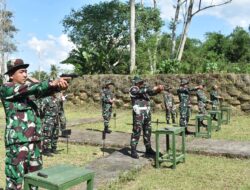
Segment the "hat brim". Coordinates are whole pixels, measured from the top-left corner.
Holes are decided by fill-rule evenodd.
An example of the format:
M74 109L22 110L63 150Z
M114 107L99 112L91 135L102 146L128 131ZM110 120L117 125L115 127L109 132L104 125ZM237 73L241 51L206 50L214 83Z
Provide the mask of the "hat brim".
M135 84L144 83L144 80L139 80L134 82Z
M14 67L5 73L6 74L4 75L9 74L18 70L19 69L24 68L28 68L29 66L29 64L20 64L22 65L18 65Z

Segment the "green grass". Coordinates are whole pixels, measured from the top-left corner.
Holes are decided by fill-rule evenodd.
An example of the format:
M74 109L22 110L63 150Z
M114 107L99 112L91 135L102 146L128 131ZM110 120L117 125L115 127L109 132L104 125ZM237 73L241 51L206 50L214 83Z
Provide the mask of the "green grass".
M211 157L195 155L188 155L186 163L178 165L176 170L172 170L166 167L159 169L148 166L140 172L133 172L122 176L119 182L105 188L114 189L136 189L140 190L155 189L169 189L173 190L177 189L200 189L204 190L209 189L221 189L225 190L238 189L245 190L250 189L250 173L249 169L250 164L250 160L229 159L221 157ZM59 143L59 149L65 149L59 154L52 157L44 157L44 167L48 167L56 164L67 163L82 166L91 161L101 156L102 153L99 147L75 145L71 144L70 147L69 154L66 153L66 144L62 143ZM238 141L250 141L250 132L249 128L250 118L246 115L234 115L229 125L223 125L220 131L212 133L212 139L222 139ZM82 106L79 108L66 105L65 110L68 122L69 121L86 118L101 118L101 107ZM111 129L115 131L119 131L131 133L132 127L132 117L131 110L117 110L116 128L114 122L114 118L110 120ZM4 165L5 150L4 145L4 135L5 116L2 108L0 108L0 165L0 187L3 187L5 182ZM84 129L89 128L103 130L103 122L96 122L98 123L86 124L71 128L74 129ZM152 121L165 121L165 113L161 111L152 113ZM156 129L157 125L153 123L151 128ZM164 126L166 125L160 123L158 127ZM191 136L188 140L192 140Z
M236 141L250 141L250 132L249 128L250 118L246 115L241 114L239 115L235 115L231 117L231 123L227 125L223 124L220 131L217 132L213 131L212 134L212 139L220 139ZM110 123L111 129L114 131L119 131L124 132L131 133L132 129L132 114L131 110L116 110L117 114L116 124L115 126L115 121L113 117L111 118ZM85 118L101 117L101 108L92 108L90 111L85 109L80 109L80 113L74 110L66 109L66 116L70 115L71 118L77 119ZM152 128L153 130L157 128L156 122L154 123L157 119L161 122L165 122L165 112L162 111L152 112ZM83 124L76 127L72 127L72 129L85 129L90 128L92 129L103 130L103 122L96 122L98 123L87 124ZM194 124L194 120L195 114L193 113L189 124ZM157 127L165 127L165 124L160 123ZM194 131L194 126L190 125L190 129Z
M185 164L178 164L176 170L173 170L167 167L167 166L164 162L159 170L151 166L147 166L138 172L134 172L123 175L118 182L108 185L102 189L119 190L119 189L126 190L241 190L245 190L250 189L250 160L229 159L222 157L212 157L197 155L187 155L187 159Z

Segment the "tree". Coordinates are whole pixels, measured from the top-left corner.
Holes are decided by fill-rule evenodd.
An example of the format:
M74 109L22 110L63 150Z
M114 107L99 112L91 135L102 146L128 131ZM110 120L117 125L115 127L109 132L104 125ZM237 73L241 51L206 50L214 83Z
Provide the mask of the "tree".
M81 58L84 58L74 63L75 59L70 58L63 61L63 63L70 59L73 65L76 64L78 69L82 74L105 73L117 73L120 67L124 68L125 64L128 71L128 60L125 60L127 52L127 48L129 43L129 6L116 0L115 0L110 2L103 2L98 4L86 6L77 11L72 10L70 14L63 19L64 32L67 33L72 42L78 47L70 53L70 56ZM81 51L84 55L77 56L79 55L74 56L76 52L80 53ZM86 64L89 68L86 72L84 69ZM83 69L80 69L81 65Z
M55 80L58 76L59 68L55 65L52 64L50 70L50 76L49 74L50 78L50 79Z
M250 34L241 27L236 27L232 33L227 37L227 43L225 46L225 56L227 59L229 61L233 63L239 62L248 63L250 62L250 46L249 48L250 40Z
M180 43L178 49L177 56L177 60L180 61L181 61L185 44L186 42L187 36L191 22L194 16L200 12L207 9L215 7L224 5L229 3L233 1L231 0L225 0L221 3L215 4L217 3L213 3L213 0L211 0L210 5L207 5L203 6L204 2L206 3L206 1L202 0L196 0L198 1L192 0L188 0L186 1L185 2L185 7L187 7L187 8L184 13L184 21L183 26ZM197 9L195 10L194 11L195 3L195 2L199 2L197 4Z
M133 73L135 71L136 67L135 68L136 64L135 66L136 58L136 50L135 33L135 0L130 0L130 73Z
M9 11L6 10L6 5L4 1L1 1L0 4L0 54L1 58L0 62L1 62L0 70L0 74L3 76L6 71L6 63L8 59L8 55L13 52L16 51L16 46L13 42L14 35L18 30L13 24L12 20L13 16L13 13Z
M39 75L40 77L40 81L48 80L50 78L48 74L44 71L33 71L35 72L31 72L30 75L32 78L39 79Z
M80 74L109 73L114 73L127 74L134 71L138 67L131 68L129 62L130 58L129 54L130 36L130 4L120 2L116 0L108 2L103 2L98 4L86 6L77 11L72 10L70 15L65 17L63 21L64 32L67 33L72 42L76 45L75 49L71 51L68 58L61 63L65 64L70 63L74 65L79 75ZM145 41L152 33L157 28L162 25L159 14L156 14L156 10L152 12L152 8L145 7L143 10L139 4L135 4L136 15L135 32L135 40L134 44L138 44L141 41ZM157 23L155 27L152 23Z

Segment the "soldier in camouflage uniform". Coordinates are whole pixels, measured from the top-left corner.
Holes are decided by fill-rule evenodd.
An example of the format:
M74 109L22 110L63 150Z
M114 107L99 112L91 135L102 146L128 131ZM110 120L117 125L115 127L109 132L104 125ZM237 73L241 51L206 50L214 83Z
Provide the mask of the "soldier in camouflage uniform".
M135 76L133 80L134 84L130 89L130 95L132 103L133 109L133 127L130 145L131 143L131 157L137 159L139 158L136 149L140 136L141 132L142 129L143 131L143 136L144 144L146 148L146 154L149 155L155 155L155 151L151 148L151 140L150 142L151 134L151 119L150 100L150 96L152 96L156 95L162 91L165 88L161 85L156 86L152 89L144 85L144 81L139 77Z
M34 84L25 84L27 77L27 68L29 65L24 63L22 59L15 59L7 62L7 71L5 74L9 75L10 81L4 84L0 87L0 94L6 117L5 140L6 155L5 162L6 186L7 190L22 190L23 177L25 173L36 171L42 168L41 143L41 122L37 106L29 96L34 95L39 98L46 96L51 92L60 90L61 89L66 89L68 85L64 79L60 79L53 81L46 81ZM32 187L33 190L36 187Z
M177 93L179 98L180 104L179 103L180 119L180 127L185 127L186 134L190 134L190 133L187 128L190 115L189 117L190 110L189 112L190 106L190 93L199 89L199 86L192 88L188 87L189 81L186 79L181 79L181 83L179 89L178 88Z
M217 85L213 85L212 90L210 93L210 98L212 106L212 110L218 110L220 105L220 99L224 99L220 96L219 97L218 91L218 87ZM213 114L212 117L212 119L217 121L218 119L216 118L216 114Z
M167 124L170 124L170 116L172 120L172 123L175 123L176 112L176 108L174 102L174 97L172 93L170 91L171 87L167 87L165 90L164 94L163 95L165 108L166 110L166 118Z
M112 113L112 107L113 103L115 100L113 96L113 94L111 90L111 86L115 84L110 80L108 80L105 82L105 86L102 88L101 92L102 110L102 114L104 121L104 131L105 133L109 133L113 132L109 129L109 123Z
M206 104L211 102L212 101L208 100L205 94L203 89L204 89L205 86L203 82L201 85L200 83L200 86L196 93L198 104L198 109L199 109L198 113L201 114L205 114L203 115L207 114L206 106L207 106ZM201 119L199 119L198 124L200 126L207 127L207 125L203 123L203 120Z
M59 124L60 122L59 128L60 126L60 131L62 131L66 129L66 119L64 109L64 104L63 106L65 99L66 101L66 98L61 91L58 95L58 99L59 113Z
M44 139L43 140L43 154L49 156L51 156L51 153L57 153L56 148L57 150L57 144L59 133L59 107L58 100L55 93L51 94L53 95L43 98L42 103L43 108L44 112L43 125L43 131L42 129Z

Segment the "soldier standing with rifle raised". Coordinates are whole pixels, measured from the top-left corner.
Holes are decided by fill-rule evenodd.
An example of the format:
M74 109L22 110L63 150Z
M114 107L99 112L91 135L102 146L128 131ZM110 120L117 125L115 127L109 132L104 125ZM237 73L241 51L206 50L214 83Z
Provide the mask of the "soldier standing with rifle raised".
M62 78L51 81L46 81L30 84L26 84L27 76L27 68L30 64L24 64L23 59L15 59L7 62L7 71L5 74L9 75L10 81L0 86L0 94L6 117L5 140L6 155L5 162L6 186L6 190L21 190L24 176L27 173L36 171L42 169L41 143L42 131L41 121L38 108L37 106L30 96L34 96L38 99L50 95L50 93L57 91L64 90L68 87L67 81Z
M146 154L149 155L155 155L155 151L152 149L151 144L151 117L150 100L150 96L152 96L156 95L165 89L163 85L158 85L156 86L152 89L144 85L144 81L138 76L135 76L133 80L134 85L130 88L130 95L132 103L133 109L133 127L130 145L131 143L131 157L137 159L139 158L136 148L140 137L141 132L143 129L143 136L144 144L146 148Z
M220 105L220 99L223 100L223 97L219 96L218 91L218 87L217 85L213 85L212 90L210 93L210 98L212 105L212 110L218 110ZM216 114L213 114L212 117L212 119L217 121L218 119L216 118Z
M172 119L172 123L175 123L176 112L176 108L174 103L174 99L173 95L170 91L171 87L168 87L163 90L165 91L163 95L165 108L166 112L166 118L167 124L170 124L170 118Z
M111 80L107 80L104 85L104 86L101 91L102 110L102 114L104 121L104 133L109 133L113 132L109 129L109 123L112 113L112 106L115 100L115 99L111 90L111 86L115 85L114 84Z
M179 103L180 119L180 127L185 127L185 130L186 134L190 134L192 133L188 131L187 127L188 127L189 116L190 110L189 112L190 106L190 95L191 91L195 91L199 89L201 87L199 86L192 88L188 87L189 81L186 79L181 79L181 83L179 89L178 88L177 93L179 98L180 104Z
M200 85L200 86L196 93L198 104L199 114L203 114L203 115L207 114L206 106L208 106L205 104L210 103L211 103L211 101L207 99L206 95L205 94L203 88L204 90L205 84L202 82ZM203 120L201 119L199 119L198 124L200 126L207 127L207 125L203 123Z

